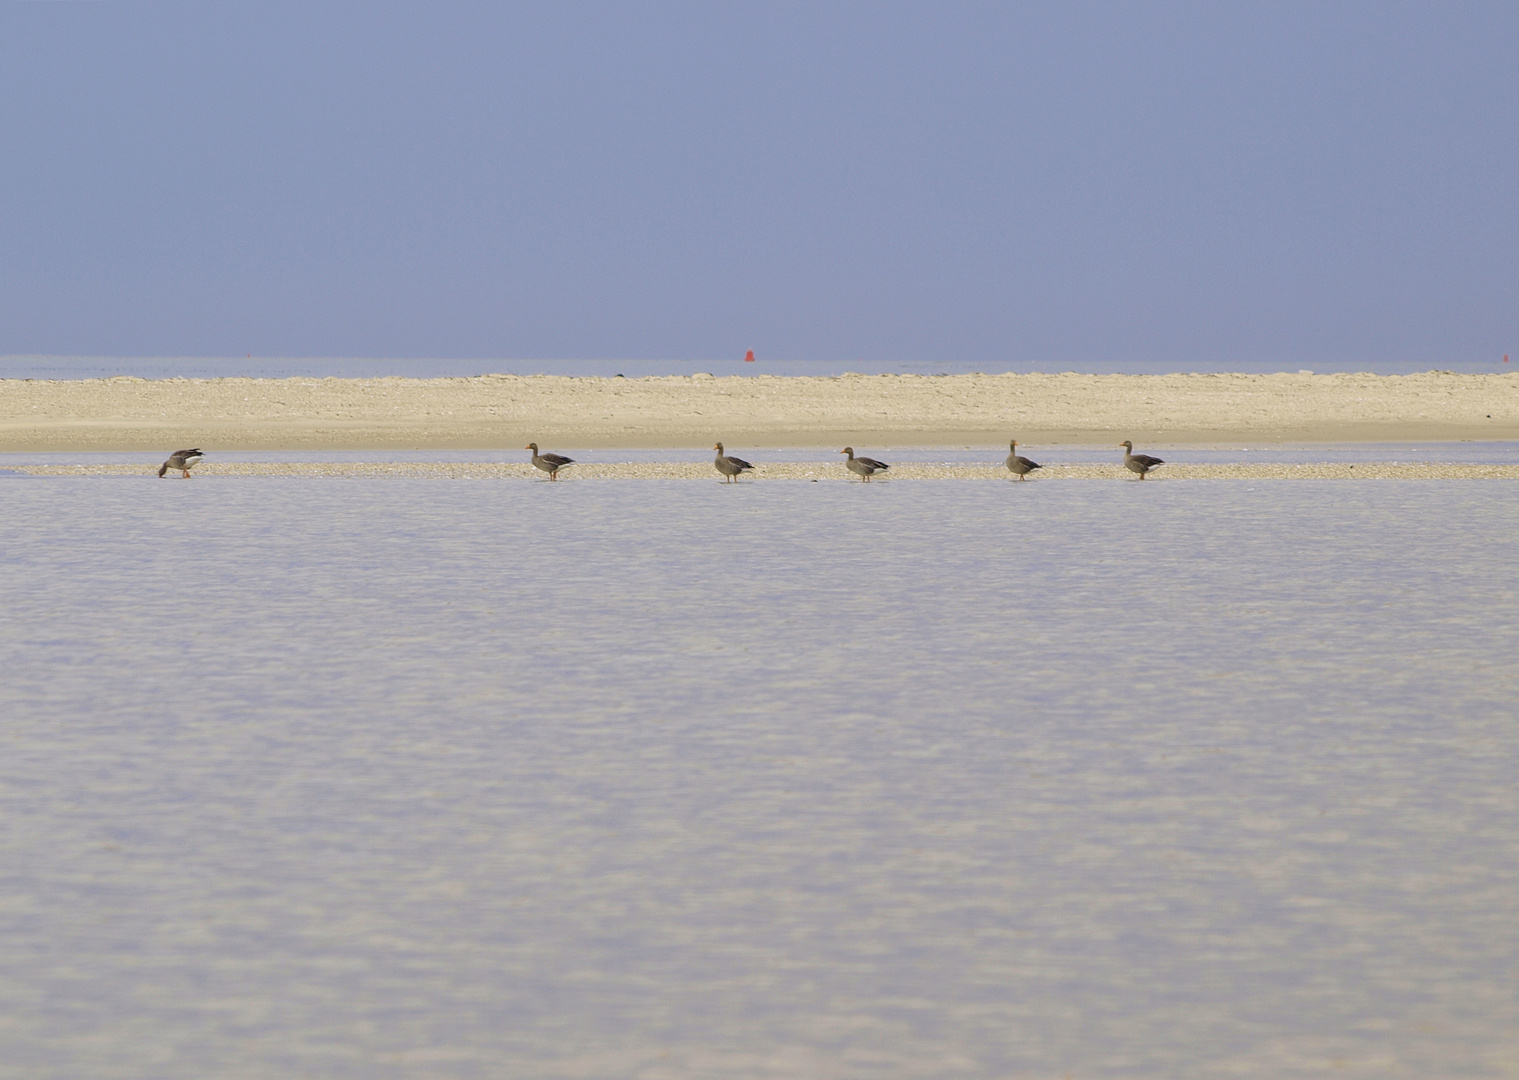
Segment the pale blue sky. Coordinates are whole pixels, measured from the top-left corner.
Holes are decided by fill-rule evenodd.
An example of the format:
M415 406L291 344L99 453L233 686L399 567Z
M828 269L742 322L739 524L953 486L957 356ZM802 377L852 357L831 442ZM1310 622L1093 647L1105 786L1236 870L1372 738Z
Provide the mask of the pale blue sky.
M233 5L11 4L0 8L0 354L621 358L722 358L940 360L1002 368L1352 368L1395 364L1492 369L1519 346L1519 11L1514 4L855 4Z

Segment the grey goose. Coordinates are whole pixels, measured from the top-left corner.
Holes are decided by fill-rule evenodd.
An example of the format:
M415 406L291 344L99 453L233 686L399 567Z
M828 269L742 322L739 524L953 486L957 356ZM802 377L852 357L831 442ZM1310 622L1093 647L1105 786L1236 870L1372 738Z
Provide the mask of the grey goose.
M1010 453L1005 462L1006 468L1020 480L1026 480L1028 474L1034 470L1042 468L1040 464L1022 456L1016 454L1017 441L1013 439L1010 443Z
M725 482L732 482L744 472L755 468L752 464L740 458L725 454L722 442L717 442L714 447L716 454L714 461L714 466L725 478Z
M839 452L847 455L846 465L849 470L861 476L864 482L868 482L875 473L888 470L890 466L886 463L867 457L856 457L852 447L847 447Z
M1126 440L1120 444L1125 450L1123 463L1127 469L1138 474L1142 481L1149 470L1164 464L1163 460L1149 455L1132 453L1132 442Z
M564 466L574 463L574 459L554 453L540 454L537 443L531 443L524 448L532 451L532 464L537 468L548 473L550 481L557 480L557 471Z
M174 451L158 471L158 477L163 478L170 469L181 470L184 479L190 477L190 470L203 456L200 449L186 449Z

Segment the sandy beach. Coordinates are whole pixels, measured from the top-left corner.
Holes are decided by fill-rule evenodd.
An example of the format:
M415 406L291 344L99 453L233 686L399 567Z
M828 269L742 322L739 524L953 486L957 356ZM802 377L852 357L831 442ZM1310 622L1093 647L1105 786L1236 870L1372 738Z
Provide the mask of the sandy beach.
M1273 443L1519 439L1519 373L1479 375L1430 372L1405 376L1361 374L1177 374L1157 376L1065 374L909 375L593 378L497 375L432 379L385 378L0 380L0 451L154 451L192 445L227 450L517 449L530 438L546 445L589 447L701 447L720 437L736 447L833 446L852 441L882 445L996 445L1012 437L1031 444L1105 443L1127 437L1146 444Z

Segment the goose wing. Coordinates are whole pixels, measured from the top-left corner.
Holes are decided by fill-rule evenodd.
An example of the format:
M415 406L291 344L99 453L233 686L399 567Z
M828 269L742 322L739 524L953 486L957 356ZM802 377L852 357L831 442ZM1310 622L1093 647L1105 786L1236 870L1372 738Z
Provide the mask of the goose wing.
M1132 454L1132 459L1146 468L1152 468L1164 464L1164 460L1145 454Z
M543 461L547 462L557 468L573 463L574 459L555 453L545 453L538 455Z
M866 467L879 472L890 468L889 464L867 457L857 457L853 459Z

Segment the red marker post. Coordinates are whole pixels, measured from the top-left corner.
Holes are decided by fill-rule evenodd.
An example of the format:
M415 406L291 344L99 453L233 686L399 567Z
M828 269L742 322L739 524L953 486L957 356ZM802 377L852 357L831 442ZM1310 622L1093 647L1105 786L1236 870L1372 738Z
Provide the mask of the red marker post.
M755 358L753 350L751 349L746 352L744 359L744 362L755 362Z

